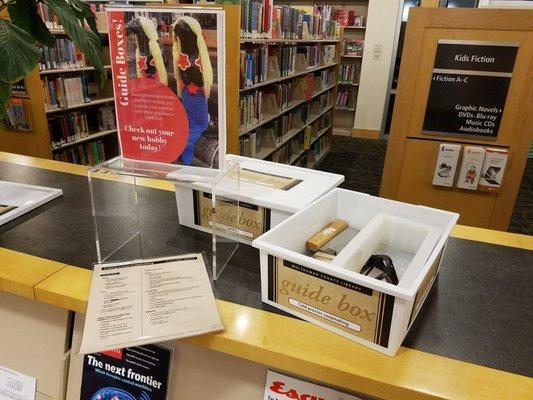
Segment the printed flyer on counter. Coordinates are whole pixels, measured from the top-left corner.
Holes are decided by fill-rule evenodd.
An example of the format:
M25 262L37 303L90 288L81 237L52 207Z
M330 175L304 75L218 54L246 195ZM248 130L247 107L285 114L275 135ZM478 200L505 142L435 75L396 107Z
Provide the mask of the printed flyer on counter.
M108 18L110 53L114 86L116 112L122 156L127 159L218 169L225 159L226 144L225 103L225 55L224 10L204 9L167 8L163 9L135 8L122 9L109 7L107 13Z
M89 354L84 356L80 400L165 400L169 398L169 391L171 375L171 369L174 350L171 346L151 345L133 347L122 349L118 349L100 353Z
M165 341L199 335L223 329L211 285L202 254L198 253L171 257L94 265L85 322L80 350L81 355Z
M36 392L36 379L34 378L0 365L0 399L13 400L34 400Z

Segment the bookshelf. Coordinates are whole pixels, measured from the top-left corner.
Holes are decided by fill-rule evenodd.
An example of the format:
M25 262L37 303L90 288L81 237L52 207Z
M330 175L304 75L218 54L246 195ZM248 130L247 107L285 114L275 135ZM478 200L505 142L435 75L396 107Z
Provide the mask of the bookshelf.
M240 63L239 118L237 127L228 127L229 132L238 131L239 154L259 159L312 168L325 157L331 146L334 106L337 89L337 81L342 41L338 24L328 17L332 12L331 8L315 8L312 1L299 3L293 7L285 2L262 2L265 8L256 13L251 7L250 2L242 1L241 6ZM272 7L272 19L266 22L264 16L270 14L268 7ZM250 16L257 16L257 22L253 20Z
M74 46L54 17L41 5L39 11L45 23L56 39L56 46L49 49L43 46L43 53L39 66L24 79L25 91L12 93L12 100L23 102L26 117L30 123L30 130L23 131L7 128L0 128L0 150L46 158L52 158L75 163L88 164L95 164L118 154L118 140L114 114L112 82L110 76L104 86L100 85L100 78L93 67L87 64L84 57ZM106 17L102 7L94 6L98 20L98 26L105 50L107 46ZM104 60L106 71L110 72L108 52L104 50Z
M351 2L345 1L334 1L337 12L335 16L341 25L343 40L338 79L339 83L339 88L335 104L335 117L334 134L351 136L354 125L355 113L357 105L357 99L359 91L359 82L363 57L364 43L368 9L368 0L356 0Z

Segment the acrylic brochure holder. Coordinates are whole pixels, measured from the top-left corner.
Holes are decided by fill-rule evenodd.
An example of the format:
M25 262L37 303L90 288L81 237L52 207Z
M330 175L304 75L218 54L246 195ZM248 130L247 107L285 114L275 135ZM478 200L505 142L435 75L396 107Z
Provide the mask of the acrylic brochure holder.
M239 226L230 226L222 221L230 205L239 216L239 162L229 159L221 169L194 168L177 165L138 161L117 157L90 168L88 175L95 235L95 243L98 263L143 259L190 253L204 253L206 260L211 260L212 279L216 280L227 265L238 247ZM176 206L169 207L169 197L174 197L174 185L187 184L193 182L200 182L210 189L211 194L207 200L203 198L204 213L210 228L208 233L199 231L180 225ZM170 204L176 204L174 200Z

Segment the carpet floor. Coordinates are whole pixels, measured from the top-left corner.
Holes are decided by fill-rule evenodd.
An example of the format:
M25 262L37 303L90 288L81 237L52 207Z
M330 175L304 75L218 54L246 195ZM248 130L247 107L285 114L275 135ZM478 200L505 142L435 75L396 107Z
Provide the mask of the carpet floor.
M380 186L387 145L387 140L376 140L339 136L334 136L332 149L323 161L319 164L318 169L325 171L345 175L345 182L340 186L350 190L368 193L372 195L378 195ZM533 226L532 222L533 210L533 159L529 159L526 166L509 227L510 232L533 235Z

